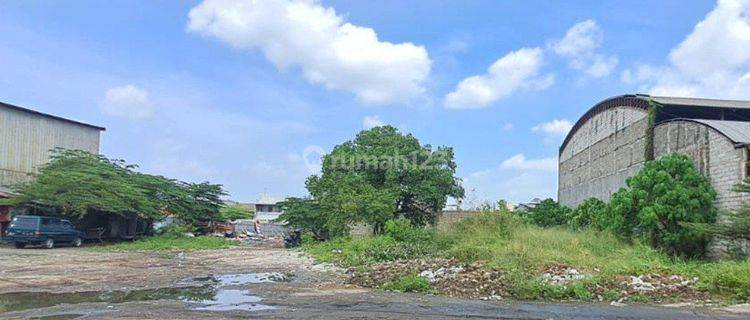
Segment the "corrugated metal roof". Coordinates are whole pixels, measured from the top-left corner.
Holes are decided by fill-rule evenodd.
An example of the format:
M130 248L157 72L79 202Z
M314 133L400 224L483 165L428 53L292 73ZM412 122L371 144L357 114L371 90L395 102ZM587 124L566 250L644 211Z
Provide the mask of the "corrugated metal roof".
M52 115L29 109L22 107L6 103L0 102L0 107L4 107L16 110L34 114L41 116L50 118L66 122L84 126L92 128L103 131L107 130L103 127L97 126L82 122Z
M694 98L674 97L656 96L651 96L652 100L660 104L671 105L700 106L708 107L729 108L750 109L750 101L736 100L726 100L712 99Z
M677 120L692 121L706 125L718 131L724 135L734 143L746 145L750 144L750 122L736 121L716 120L694 119L674 119Z

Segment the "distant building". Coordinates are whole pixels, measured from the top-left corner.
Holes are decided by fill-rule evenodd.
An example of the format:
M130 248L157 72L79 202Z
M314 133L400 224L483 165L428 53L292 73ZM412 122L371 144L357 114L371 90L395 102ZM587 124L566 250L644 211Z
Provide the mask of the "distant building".
M0 186L6 186L28 180L28 174L34 172L37 167L48 162L50 157L50 150L57 148L84 150L95 154L99 154L100 134L105 128L51 115L9 104L0 102Z
M520 203L514 207L513 211L521 212L528 211L534 208L540 203L543 201L539 198L535 198L530 201L531 202L524 203Z
M281 200L264 193L256 201L249 203L243 203L231 201L226 201L227 204L236 205L255 212L253 220L259 220L263 222L266 222L274 220L280 216L283 212L283 211L280 205Z

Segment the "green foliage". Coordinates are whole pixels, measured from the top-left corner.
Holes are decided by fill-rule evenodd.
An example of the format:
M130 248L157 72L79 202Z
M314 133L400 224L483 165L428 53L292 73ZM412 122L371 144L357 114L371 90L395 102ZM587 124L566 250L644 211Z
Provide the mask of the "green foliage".
M330 238L332 234L336 235L340 235L341 226L331 225L334 221L329 219L316 200L305 198L288 198L279 204L284 212L278 217L277 221L286 221L290 227L302 229L313 234L317 240L326 240ZM340 234L332 233L330 230L336 230Z
M602 228L607 214L608 208L607 203L595 198L590 198L582 203L571 212L567 222L570 227L577 229L583 229L594 226L598 228Z
M126 242L100 247L94 247L93 250L106 251L182 251L205 250L225 249L234 246L234 243L223 238L202 236L196 237L189 237L170 233L131 242Z
M562 206L552 199L545 199L538 204L528 212L525 216L527 220L536 225L543 227L548 227L564 225L567 223L568 216L570 215L571 209L564 206Z
M708 239L701 233L685 225L691 223L714 223L716 216L716 211L713 205L716 193L708 180L695 169L691 160L685 155L673 154L648 162L640 172L627 180L628 189L622 189L612 196L609 215L606 224L609 229L626 238L640 237L656 248L660 248L669 254L694 257L703 255Z
M426 242L434 238L434 232L425 228L417 227L412 226L409 220L402 218L400 219L390 220L385 223L385 234L393 238L394 240L404 242Z
M407 218L414 226L422 226L435 222L437 214L444 206L448 197L463 197L464 191L455 175L457 165L454 160L453 149L446 147L439 147L434 151L430 145L421 145L417 139L409 134L402 134L392 126L381 126L358 133L355 139L339 144L323 158L321 174L309 177L305 184L312 199L289 199L287 205L283 219L291 222L296 226L312 231L324 238L328 236L339 236L348 234L350 225L360 223L372 226L376 234L383 233L386 221L398 218Z
M426 278L415 274L403 276L394 281L383 284L380 288L384 290L400 292L411 292L432 293L436 293L436 290L434 289Z
M228 205L222 207L219 211L219 220L224 221L233 221L243 219L252 219L254 215L254 212L242 206L238 205Z
M662 106L649 98L648 122L645 135L644 154L644 158L647 162L654 160L655 155L654 148L654 135L656 123L656 116L658 109Z
M196 184L186 183L158 176L143 174L135 171L137 166L129 164L122 160L115 160L78 150L56 149L49 162L40 168L31 181L14 186L14 190L19 196L9 200L9 204L34 207L46 212L78 218L94 212L105 212L113 214L136 214L146 219L157 219L169 214L173 214L182 220L191 223L216 219L221 205L220 196L225 194L221 185L214 185L207 182Z

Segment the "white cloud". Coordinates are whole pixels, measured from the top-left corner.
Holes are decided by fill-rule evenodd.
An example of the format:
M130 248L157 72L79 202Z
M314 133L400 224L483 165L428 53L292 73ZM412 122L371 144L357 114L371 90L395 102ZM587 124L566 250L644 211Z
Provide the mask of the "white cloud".
M458 109L471 108L483 108L519 90L542 90L547 88L555 82L552 74L540 75L540 70L543 64L543 52L541 48L524 48L509 53L496 61L489 67L487 74L471 76L461 81L454 90L446 96L445 103L446 107Z
M425 48L408 42L396 44L380 40L373 29L354 25L347 22L330 7L325 7L317 1L290 0L243 1L237 0L207 0L190 10L187 30L208 36L212 36L233 47L246 50L259 50L279 69L283 70L298 66L308 82L322 85L327 88L352 92L362 102L372 104L403 103L421 95L425 90L423 85L430 72L432 62Z
M523 154L517 154L503 161L500 165L501 168L506 169L513 169L525 171L556 171L558 167L558 160L554 157L550 158L532 159L526 159Z
M564 136L570 131L573 126L572 122L566 119L555 119L548 122L541 123L531 128L532 132L543 133L549 136L555 137Z
M502 128L504 132L505 131L511 131L514 127L513 123L508 122L504 124Z
M146 91L132 85L127 85L119 87L115 87L106 91L105 96L100 105L102 112L108 115L133 119L141 119L150 117L153 113L153 106Z
M576 24L570 28L562 39L550 42L549 48L556 54L569 60L570 67L583 72L587 75L594 78L600 78L608 75L614 70L618 63L618 58L615 56L608 56L598 52L603 42L603 33L595 20L586 20Z
M380 126L384 126L386 124L376 115L372 116L365 116L362 121L363 127L363 128L368 129L369 129Z
M715 7L703 20L696 24L692 31L681 43L671 50L668 58L669 62L666 66L639 66L635 75L627 69L622 78L625 83L637 83L651 94L736 99L750 99L750 37L750 0L720 0Z

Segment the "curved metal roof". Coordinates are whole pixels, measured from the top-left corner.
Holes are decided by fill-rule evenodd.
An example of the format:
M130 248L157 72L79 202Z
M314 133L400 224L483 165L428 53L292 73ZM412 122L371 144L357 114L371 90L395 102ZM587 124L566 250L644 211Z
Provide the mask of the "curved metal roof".
M595 105L582 116L581 116L568 133L559 149L559 153L563 150L578 129L589 119L595 115L603 111L611 108L624 106L637 108L647 110L649 105L649 96L643 95L638 95L629 94L625 95L617 96L603 100Z
M677 121L685 121L699 123L712 128L729 139L729 140L738 145L750 145L750 122L738 121L717 120L695 119L678 118L660 123L661 124Z
M559 149L560 154L561 153L575 133L585 122L595 115L605 110L616 107L630 107L648 110L650 100L662 105L693 107L725 108L728 109L750 109L750 101L709 99L657 96L651 96L643 94L627 94L608 98L598 103L586 112L574 125L565 138ZM732 132L732 136L726 135L731 139L735 138L742 140L747 140L743 137L742 128L750 122L737 121L715 120L692 119L699 122L705 121L705 124L711 126L711 124L718 126L715 129L723 133L720 129L723 129L728 132ZM713 123L717 121L721 122L736 123L734 125ZM745 143L745 141L740 142L734 141L737 143Z

